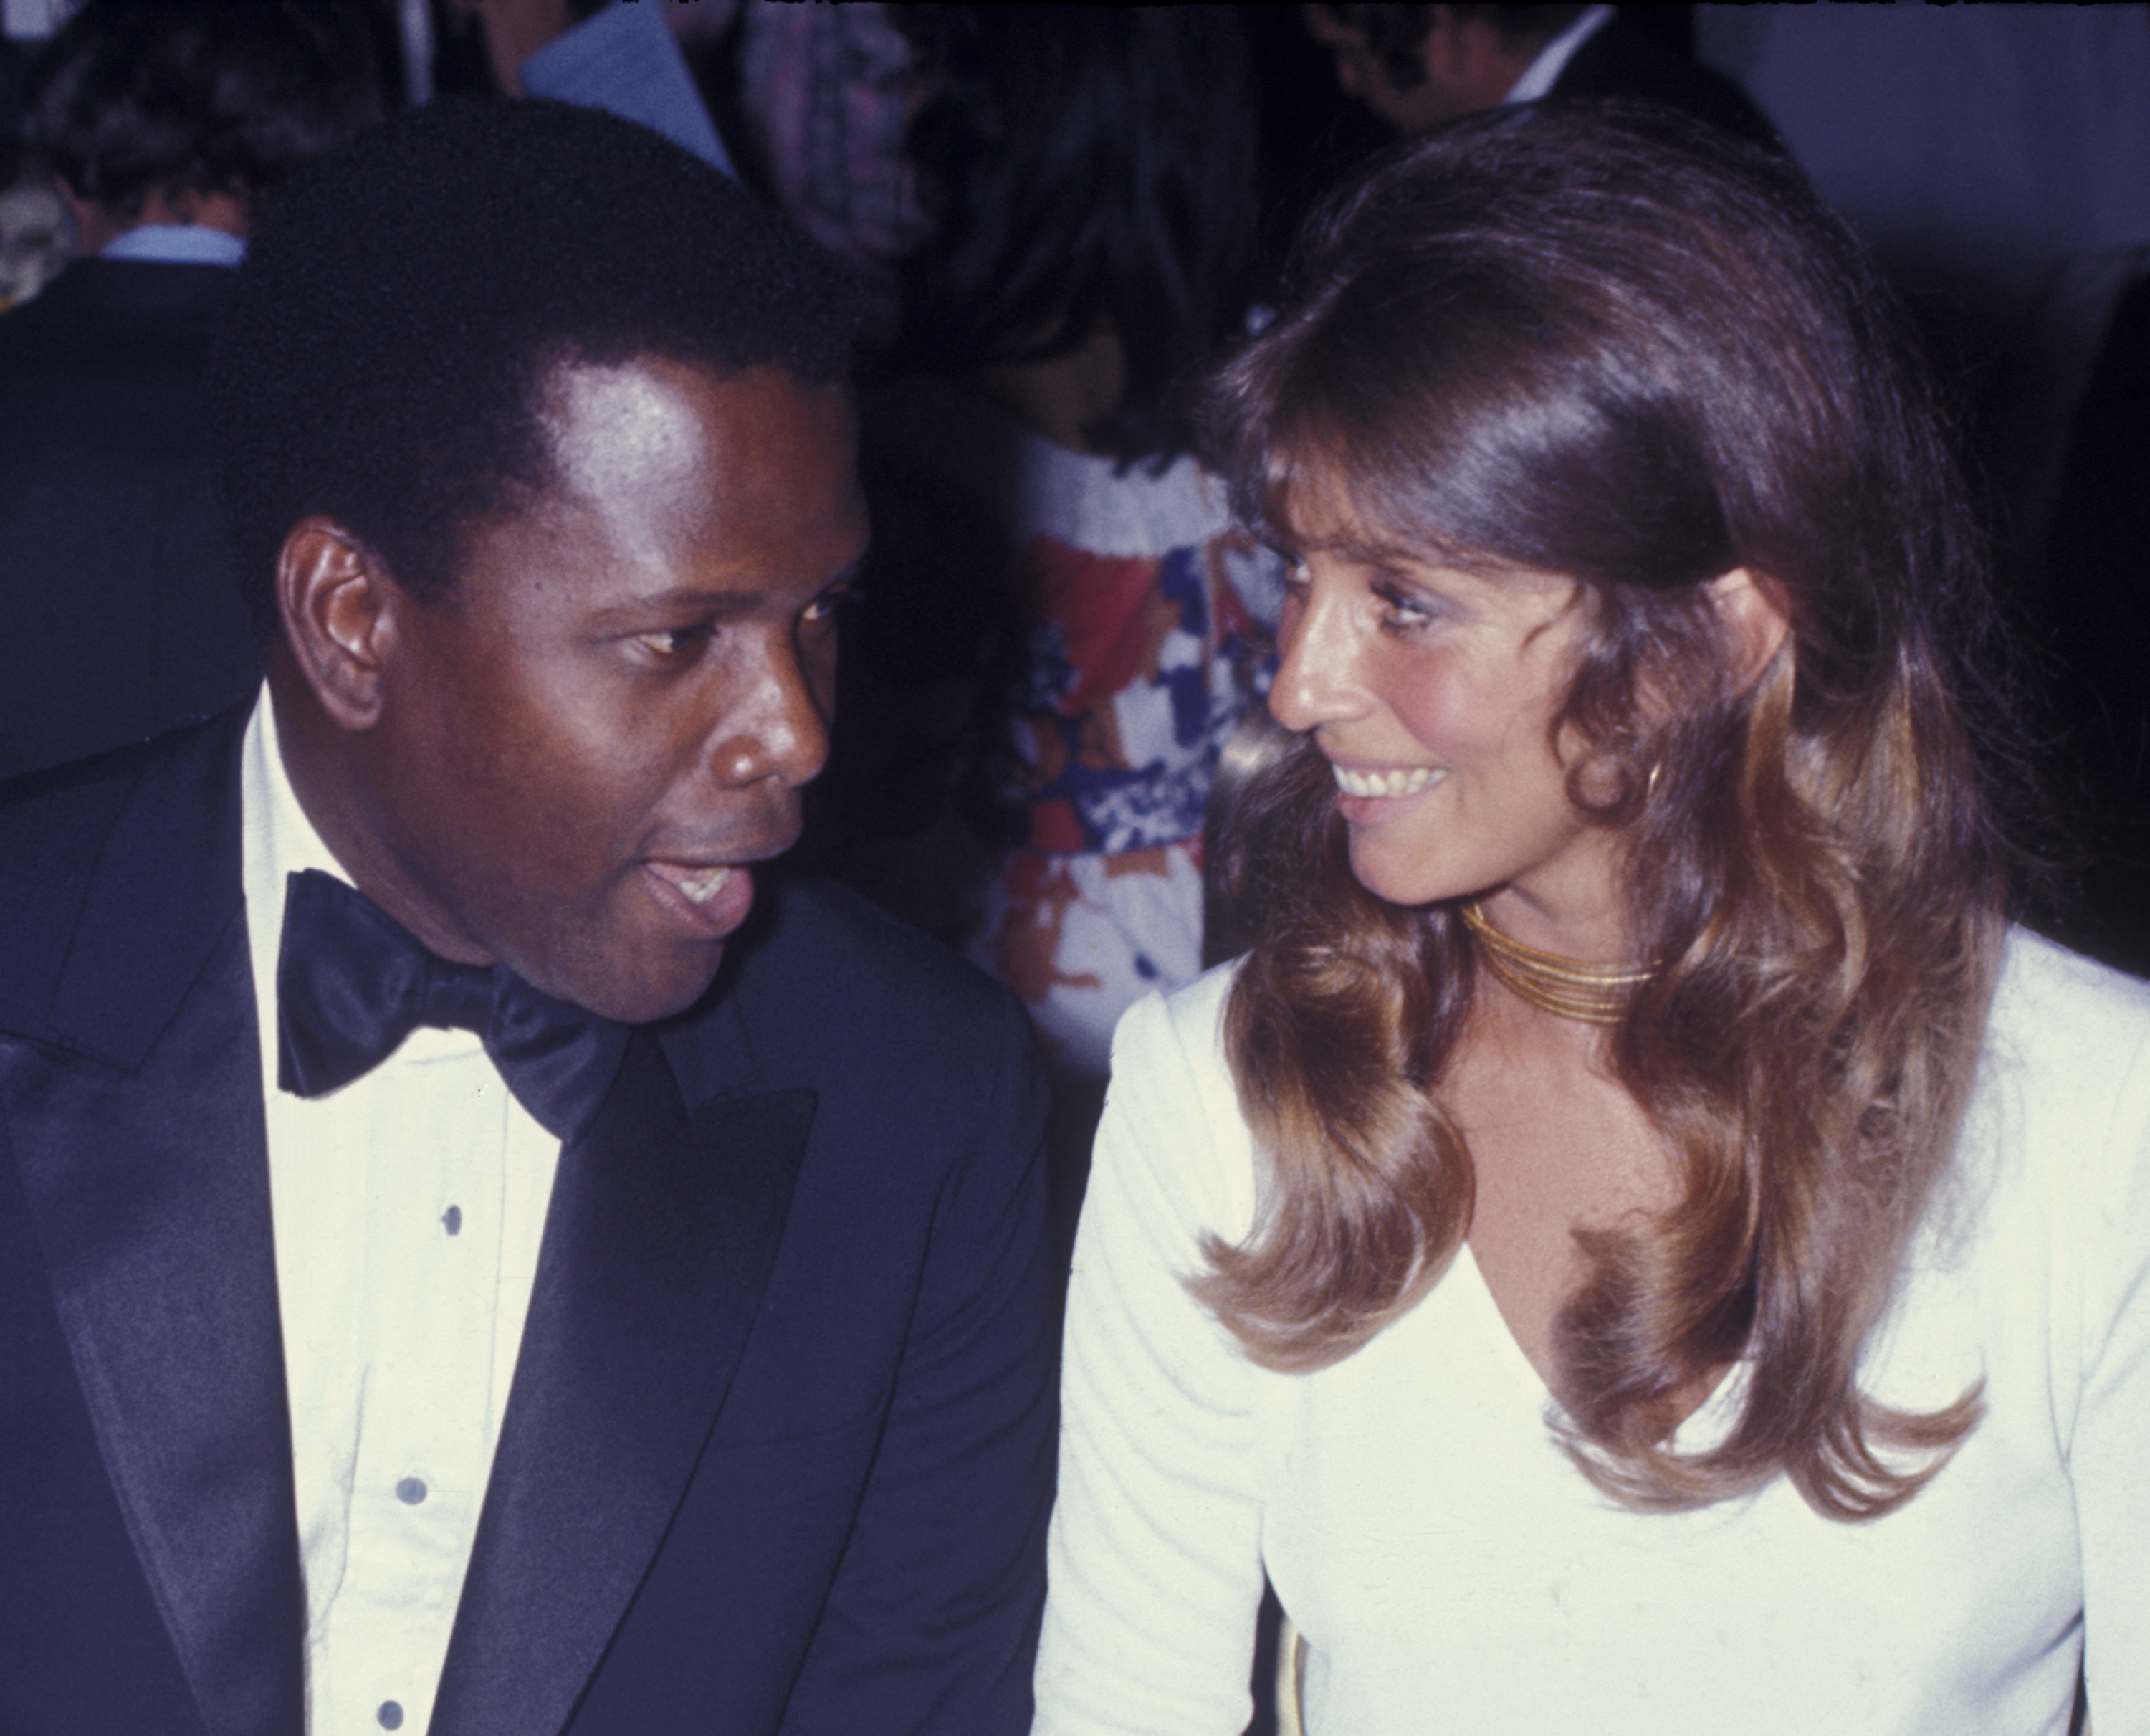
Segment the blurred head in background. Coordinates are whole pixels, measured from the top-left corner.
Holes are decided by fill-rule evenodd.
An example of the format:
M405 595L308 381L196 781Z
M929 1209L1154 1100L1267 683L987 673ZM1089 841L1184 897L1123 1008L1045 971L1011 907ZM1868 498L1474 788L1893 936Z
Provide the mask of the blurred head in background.
M25 103L25 140L53 174L78 225L83 253L97 253L119 235L144 223L196 225L245 236L260 202L295 164L322 152L380 115L381 103L372 38L362 8L350 0L89 0L43 48L33 70Z

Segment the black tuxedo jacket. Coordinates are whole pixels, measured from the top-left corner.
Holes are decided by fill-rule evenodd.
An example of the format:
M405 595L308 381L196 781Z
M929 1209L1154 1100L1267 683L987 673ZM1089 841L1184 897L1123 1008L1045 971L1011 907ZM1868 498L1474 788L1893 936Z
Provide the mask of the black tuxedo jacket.
M928 1731L974 1736L1025 1730L1054 1446L1055 1307L1038 1154L1044 1096L1021 1007L958 961L842 894L773 887L704 1003L664 1026L638 1029L604 1108L561 1157L521 1354L432 1729L492 1736ZM241 892L237 752L242 713L20 784L0 795L0 1732L293 1736L301 1728L303 1621L253 994Z
M260 684L260 664L235 581L212 457L206 391L214 326L235 273L224 266L93 259L77 261L32 300L0 317L0 778L137 741L240 702Z

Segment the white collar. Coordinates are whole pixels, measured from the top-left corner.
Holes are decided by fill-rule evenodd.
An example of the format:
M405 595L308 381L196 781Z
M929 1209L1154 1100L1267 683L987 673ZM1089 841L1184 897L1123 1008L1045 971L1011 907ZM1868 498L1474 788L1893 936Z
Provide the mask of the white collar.
M1534 101L1547 94L1577 51L1612 18L1614 8L1609 4L1591 5L1562 32L1546 45L1503 100L1504 104Z
M140 225L121 234L102 250L98 256L109 260L236 266L245 255L245 240L208 225Z

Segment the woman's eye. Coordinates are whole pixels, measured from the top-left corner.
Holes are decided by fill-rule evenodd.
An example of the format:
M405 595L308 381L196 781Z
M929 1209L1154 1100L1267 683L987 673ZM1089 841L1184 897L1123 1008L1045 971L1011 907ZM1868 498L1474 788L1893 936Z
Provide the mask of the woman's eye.
M1407 630L1424 626L1436 618L1437 610L1431 603L1395 590L1383 588L1375 592L1383 607L1383 623L1392 628Z

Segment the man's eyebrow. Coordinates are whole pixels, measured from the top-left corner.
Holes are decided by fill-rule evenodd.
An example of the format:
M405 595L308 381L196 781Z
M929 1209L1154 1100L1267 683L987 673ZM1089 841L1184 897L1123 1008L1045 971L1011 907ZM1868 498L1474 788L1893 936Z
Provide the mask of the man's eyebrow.
M738 619L751 614L766 605L766 593L759 588L733 590L689 586L649 592L608 604L593 613L592 622L598 627L637 625L652 616L689 613L724 619Z
M738 590L684 585L643 593L608 604L595 612L590 620L598 628L638 626L653 617L689 613L718 620L736 620L752 615L767 605L770 593L758 588ZM856 585L868 562L863 556L830 577L812 593L816 598Z

